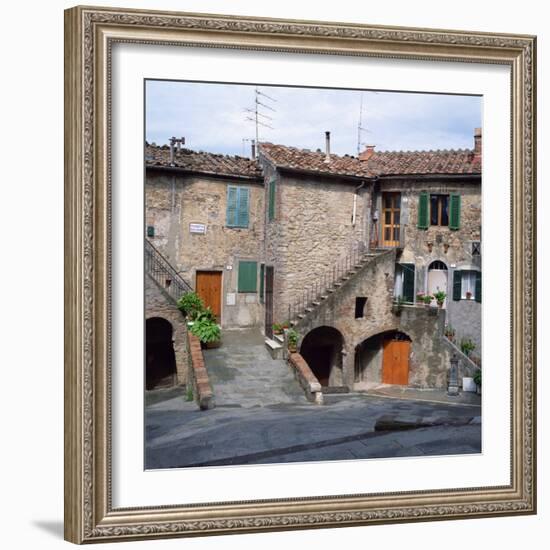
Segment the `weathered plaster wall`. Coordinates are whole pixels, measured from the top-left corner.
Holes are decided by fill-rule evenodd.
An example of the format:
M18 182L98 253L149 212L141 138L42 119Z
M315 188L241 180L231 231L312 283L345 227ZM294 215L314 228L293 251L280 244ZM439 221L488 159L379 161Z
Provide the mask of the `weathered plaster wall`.
M258 293L237 293L238 265L240 260L258 261L258 278L260 264L263 260L264 220L263 183L196 176L167 174L159 171L150 170L147 174L146 187L146 225L155 226L155 236L152 241L191 286L195 289L197 271L206 270L222 272L222 308L221 325L225 327L259 325L263 319L263 307L259 302ZM226 226L227 192L228 184L249 187L249 228L231 228ZM206 224L206 234L191 234L189 228L191 223ZM235 305L228 305L227 294L235 294Z
M168 296L157 284L151 277L145 274L145 318L148 319L158 317L165 319L171 323L173 331L173 344L176 362L177 384L184 385L188 383L188 352L187 329L183 316Z

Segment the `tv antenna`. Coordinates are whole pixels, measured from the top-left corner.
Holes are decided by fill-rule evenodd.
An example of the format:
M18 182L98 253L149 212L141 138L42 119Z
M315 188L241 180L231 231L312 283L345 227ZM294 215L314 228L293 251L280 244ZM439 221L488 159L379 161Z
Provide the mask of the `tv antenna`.
M262 92L255 86L254 109L246 108L244 110L247 114L245 119L255 123L255 133L256 155L259 148L259 130L261 126L269 129L274 129L271 123L274 119L262 111L266 109L274 113L277 111L267 102L276 102L277 100Z
M357 157L361 152L361 147L367 144L362 141L362 132L370 133L366 126L363 126L363 96L364 92L361 90L360 97L360 103L359 116L357 128ZM373 93L378 95L378 92L368 92Z

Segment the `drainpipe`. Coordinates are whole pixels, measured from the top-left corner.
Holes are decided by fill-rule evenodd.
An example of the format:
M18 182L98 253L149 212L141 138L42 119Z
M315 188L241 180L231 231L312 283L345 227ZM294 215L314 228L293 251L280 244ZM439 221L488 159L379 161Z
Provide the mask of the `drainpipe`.
M362 181L360 185L354 189L353 206L352 217L351 221L353 226L355 226L356 222L356 216L357 198L359 190L363 188L366 184L366 182Z

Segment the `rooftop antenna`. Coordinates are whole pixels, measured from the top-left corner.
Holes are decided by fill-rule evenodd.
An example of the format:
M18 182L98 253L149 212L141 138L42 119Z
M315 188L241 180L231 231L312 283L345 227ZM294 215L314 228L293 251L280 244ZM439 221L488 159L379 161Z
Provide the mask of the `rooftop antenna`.
M366 126L363 126L363 96L364 92L361 90L360 97L360 106L358 123L357 128L357 157L361 152L361 146L366 145L362 140L362 132L370 133ZM370 93L378 94L378 92L371 91Z
M251 121L255 123L255 133L256 155L259 148L259 130L260 126L265 128L274 129L271 125L273 118L261 111L263 108L275 113L276 111L272 106L267 103L267 101L277 102L277 100L262 92L256 86L255 89L254 108L252 109L247 108L243 110L247 113L246 120ZM263 97L266 99L262 101Z

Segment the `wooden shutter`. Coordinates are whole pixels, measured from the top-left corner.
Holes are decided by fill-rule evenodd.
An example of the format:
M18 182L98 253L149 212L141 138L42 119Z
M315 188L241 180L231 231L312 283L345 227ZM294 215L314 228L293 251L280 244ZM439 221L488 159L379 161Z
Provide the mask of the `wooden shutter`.
M227 205L226 222L226 226L233 227L237 225L237 210L238 192L238 188L234 186L228 186L227 193Z
M272 179L269 184L269 188L268 211L268 217L271 222L275 217L275 192L276 180Z
M461 200L461 196L457 194L450 194L449 217L449 228L453 230L458 230L460 227L460 220Z
M237 220L237 225L240 227L248 227L249 221L249 189L241 186L238 190L238 197Z
M257 262L253 261L239 261L238 286L238 292L244 292L253 293L257 292Z
M475 286L475 299L476 301L481 303L482 297L482 283L481 272L477 271L476 273Z
M457 301L461 300L462 290L462 271L458 270L455 270L453 276L453 301Z
M260 264L260 289L259 293L260 303L264 303L264 278L265 266L262 262L262 264Z
M414 302L415 271L415 264L405 263L401 264L403 271L403 299L407 302Z
M429 225L429 196L427 192L421 192L419 196L418 209L418 221L417 225L419 229L427 229Z

